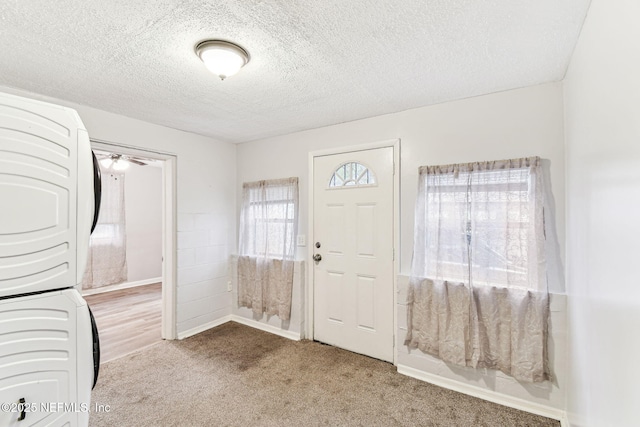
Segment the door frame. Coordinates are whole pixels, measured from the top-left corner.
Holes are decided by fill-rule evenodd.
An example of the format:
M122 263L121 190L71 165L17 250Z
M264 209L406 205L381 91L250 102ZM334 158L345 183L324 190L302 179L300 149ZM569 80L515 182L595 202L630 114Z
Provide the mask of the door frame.
M162 274L162 320L161 335L162 339L171 340L177 339L176 316L177 298L176 294L177 274L177 174L177 154L163 152L90 138L92 148L127 155L145 157L163 162L162 175L163 210L162 217L163 229L162 233L163 251Z
M307 279L305 289L307 295L305 308L306 318L305 336L309 339L314 339L314 270L312 264L315 238L314 233L314 161L316 157L370 150L389 147L393 147L393 240L393 359L393 364L397 365L398 354L397 337L397 302L398 280L400 261L400 226L399 222L400 214L400 161L401 141L399 138L349 146L339 147L314 151L309 152L308 220L307 259L308 260Z

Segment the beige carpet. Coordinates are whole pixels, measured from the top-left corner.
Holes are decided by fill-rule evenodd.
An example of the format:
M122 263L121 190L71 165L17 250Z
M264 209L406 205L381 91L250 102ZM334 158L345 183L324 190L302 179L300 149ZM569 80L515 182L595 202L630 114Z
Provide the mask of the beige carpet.
M228 323L182 341L164 341L141 351L107 363L102 366L99 380L92 397L92 405L110 405L110 412L91 413L90 426L195 426L493 426L559 426L559 422L501 406L451 391L398 374L393 365L315 342L306 341L296 342L235 323Z

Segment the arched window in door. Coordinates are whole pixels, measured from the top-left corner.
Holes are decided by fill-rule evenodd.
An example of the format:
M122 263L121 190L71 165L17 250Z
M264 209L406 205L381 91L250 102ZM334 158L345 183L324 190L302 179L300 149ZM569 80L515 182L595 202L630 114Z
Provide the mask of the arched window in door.
M376 178L374 172L372 171L366 166L360 163L351 161L341 164L332 175L329 181L329 188L357 187L368 186L376 185Z

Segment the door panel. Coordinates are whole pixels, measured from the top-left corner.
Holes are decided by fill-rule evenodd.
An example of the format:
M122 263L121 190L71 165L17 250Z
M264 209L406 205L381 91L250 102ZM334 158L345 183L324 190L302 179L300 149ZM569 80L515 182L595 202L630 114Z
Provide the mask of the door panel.
M344 304L343 306L344 296L342 292L344 288L344 272L327 272L327 279L326 283L328 292L333 296L335 296L328 301L327 319L334 322L343 323L344 317Z
M322 256L322 260L314 263L314 338L325 343L387 361L393 361L393 188L393 147L324 156L314 157L314 229L314 239L321 244L314 252ZM333 178L333 172L341 168L341 176ZM348 184L331 187L330 183Z
M365 329L375 332L375 304L376 278L358 275L356 281L357 285L357 327Z
M368 204L358 204L356 207L356 225L357 229L356 238L356 249L358 257L376 257L375 244L375 230L376 220L375 222L376 207L376 203L370 203Z
M344 254L345 246L346 223L345 220L345 207L343 204L335 205L328 204L325 211L328 216L327 222L330 226L326 233L328 242L327 241L328 251L330 254L339 256Z

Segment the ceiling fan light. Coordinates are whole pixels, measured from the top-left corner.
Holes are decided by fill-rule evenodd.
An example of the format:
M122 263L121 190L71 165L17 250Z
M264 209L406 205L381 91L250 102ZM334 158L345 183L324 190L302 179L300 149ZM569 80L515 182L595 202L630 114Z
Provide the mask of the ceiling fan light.
M107 169L112 165L113 161L114 160L110 157L105 157L107 158L104 158L99 161L102 166L106 169Z
M221 40L205 40L196 45L196 52L205 65L207 69L224 80L226 78L235 74L245 65L250 61L249 55L245 49L233 43Z
M120 158L115 160L112 165L113 170L120 171L126 170L129 166L129 162Z

